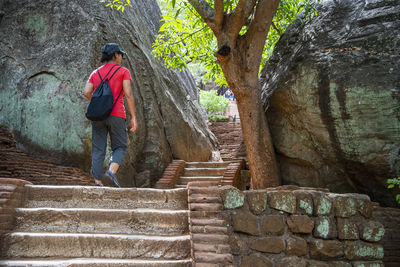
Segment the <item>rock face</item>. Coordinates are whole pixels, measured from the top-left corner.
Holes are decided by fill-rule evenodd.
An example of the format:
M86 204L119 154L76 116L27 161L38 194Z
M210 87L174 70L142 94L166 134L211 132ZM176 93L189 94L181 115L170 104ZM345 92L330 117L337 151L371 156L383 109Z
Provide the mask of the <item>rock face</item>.
M91 125L84 115L88 102L83 96L83 88L92 70L100 66L101 48L104 43L117 41L127 53L123 63L131 72L133 79L132 87L135 99L138 128L134 134L129 133L129 146L125 161L119 173L123 186L151 186L161 175L163 170L173 158L195 161L207 161L214 147L214 137L207 127L201 116L195 85L190 73L167 69L151 55L151 45L160 26L160 11L155 0L136 0L133 8L127 8L124 13L113 11L97 1L7 1L0 2L0 52L0 124L10 127L18 138L19 147L35 155L60 164L76 166L88 170L90 166L91 152Z
M298 19L281 38L273 54L261 75L263 82L263 99L267 113L284 183L304 186L327 187L334 192L360 192L369 194L372 199L386 205L395 205L394 192L386 189L386 179L400 176L400 2L388 0L330 0L322 2L318 9L318 16L314 17L311 23L302 24Z

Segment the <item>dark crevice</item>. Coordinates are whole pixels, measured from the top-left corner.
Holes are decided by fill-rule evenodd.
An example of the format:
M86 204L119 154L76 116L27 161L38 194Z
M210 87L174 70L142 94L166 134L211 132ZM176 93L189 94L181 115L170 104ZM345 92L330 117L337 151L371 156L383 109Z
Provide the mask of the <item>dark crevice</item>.
M32 75L29 78L28 76L28 80L35 78L41 75L50 75L59 80L60 80L56 75L56 73L55 72L47 71L42 71L37 73L36 73Z

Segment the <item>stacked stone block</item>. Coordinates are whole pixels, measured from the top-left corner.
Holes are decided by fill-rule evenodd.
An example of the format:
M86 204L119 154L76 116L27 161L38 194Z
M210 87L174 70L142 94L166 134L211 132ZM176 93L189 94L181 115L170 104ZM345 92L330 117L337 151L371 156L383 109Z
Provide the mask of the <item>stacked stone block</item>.
M376 243L382 239L385 232L383 225L372 218L372 203L366 195L354 194L333 194L326 191L306 188L288 187L271 188L267 190L240 191L230 186L221 187L224 209L230 219L230 241L235 266L299 266L333 266L383 266L382 260L384 255L382 245Z
M172 189L177 183L184 170L186 163L184 160L173 160L164 171L162 178L157 182L155 188L162 189Z

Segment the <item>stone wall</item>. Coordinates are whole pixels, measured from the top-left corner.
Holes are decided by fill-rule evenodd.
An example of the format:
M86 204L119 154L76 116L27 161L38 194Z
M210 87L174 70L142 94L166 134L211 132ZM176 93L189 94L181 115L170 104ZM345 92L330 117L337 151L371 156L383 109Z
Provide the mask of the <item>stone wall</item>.
M382 260L384 256L383 246L377 243L381 240L385 232L384 226L372 217L372 203L367 195L355 194L334 194L322 189L303 188L291 186L286 186L264 190L240 191L233 187L226 186L221 188L221 193L225 211L230 223L230 244L234 258L235 266L297 266L345 266L383 266Z

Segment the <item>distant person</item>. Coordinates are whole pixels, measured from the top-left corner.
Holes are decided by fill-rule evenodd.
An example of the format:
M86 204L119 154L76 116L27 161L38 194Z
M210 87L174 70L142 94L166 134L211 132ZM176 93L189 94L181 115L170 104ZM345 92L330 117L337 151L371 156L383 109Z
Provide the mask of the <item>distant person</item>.
M131 117L131 132L135 131L137 127L134 100L131 88L131 75L128 69L120 66L125 53L120 48L118 44L112 43L108 43L101 48L102 56L101 61L103 65L91 73L84 90L84 96L91 101L93 93L102 81L109 79L108 83L112 90L114 103L110 116L103 120L99 121L92 121L92 164L90 173L94 178L94 186L103 186L103 180L106 185L120 187L116 175L125 155L127 147L126 114L124 106L123 96L125 96L127 104ZM109 167L105 173L103 179L103 165L105 157L107 145L107 135L110 135L112 154Z

